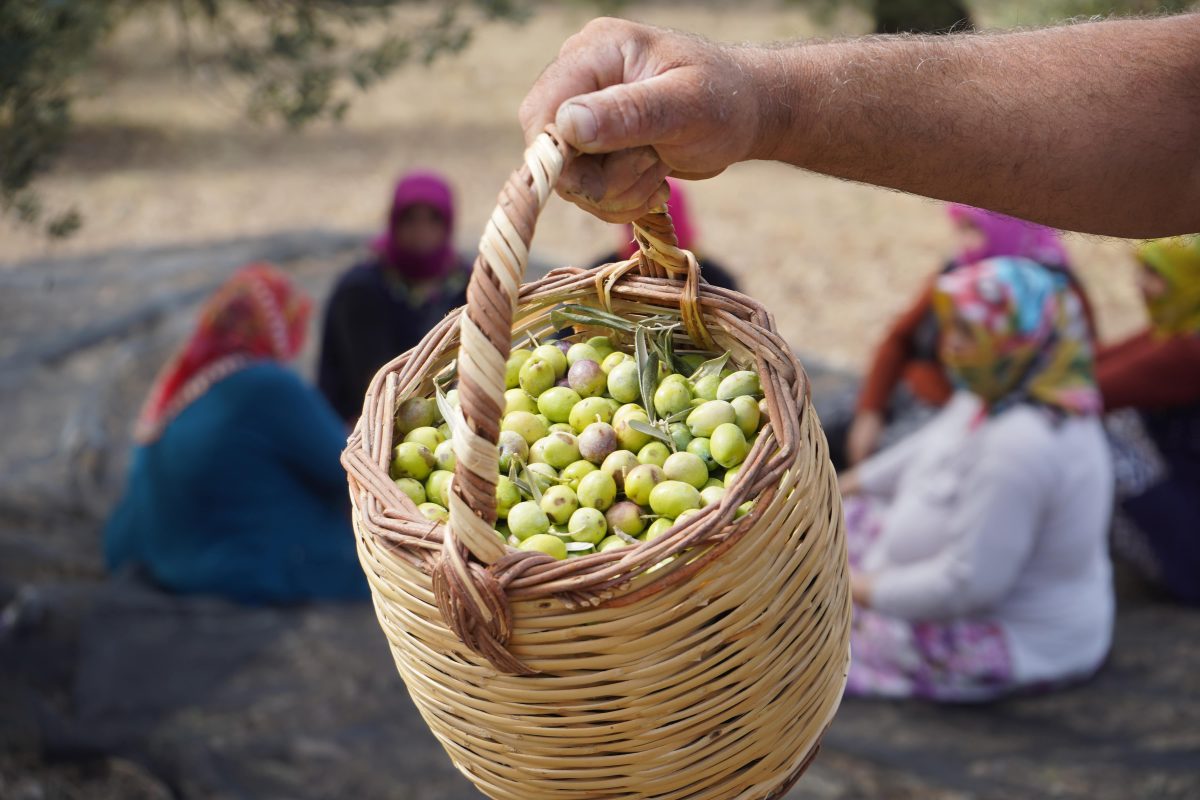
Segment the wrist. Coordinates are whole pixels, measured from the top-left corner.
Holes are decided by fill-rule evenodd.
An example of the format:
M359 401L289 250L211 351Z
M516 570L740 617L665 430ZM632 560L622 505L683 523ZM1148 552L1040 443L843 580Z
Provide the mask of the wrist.
M745 72L755 99L757 130L748 160L774 160L799 166L799 155L808 147L803 141L811 125L807 100L813 96L811 89L814 73L812 53L820 48L812 45L744 48Z

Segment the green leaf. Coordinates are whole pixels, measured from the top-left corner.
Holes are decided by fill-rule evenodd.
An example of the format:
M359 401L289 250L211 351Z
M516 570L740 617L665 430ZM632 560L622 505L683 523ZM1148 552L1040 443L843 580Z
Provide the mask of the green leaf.
M731 358L731 353L727 350L723 355L706 361L699 365L689 378L693 382L709 375L719 375Z
M639 386L642 400L648 416L651 421L655 421L657 417L653 402L654 395L658 385L658 372L659 358L657 353L652 351L649 346L649 333L646 327L639 325L635 332L635 354L639 375Z
M635 324L627 319L594 307L578 304L565 304L551 311L551 321L554 326L559 329L577 324L592 327L602 327L626 333L634 332Z
M662 430L658 425L650 424L635 419L628 421L629 426L633 429L660 440L666 444L674 451L674 442L668 433Z
M451 431L452 439L463 439L460 433L465 435L466 424L461 412L461 409L450 404L440 386L435 381L435 401L439 410Z

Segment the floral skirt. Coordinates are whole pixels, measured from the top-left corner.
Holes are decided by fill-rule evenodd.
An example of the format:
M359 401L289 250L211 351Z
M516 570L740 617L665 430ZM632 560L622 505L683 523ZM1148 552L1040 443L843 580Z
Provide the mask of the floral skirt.
M852 657L846 691L848 695L896 698L917 698L949 702L986 701L1018 689L1004 631L997 623L979 620L961 620L930 622L913 622L889 616L872 610L855 607L851 635ZM868 497L846 498L845 507L850 563L857 567L882 528L882 517L879 505Z

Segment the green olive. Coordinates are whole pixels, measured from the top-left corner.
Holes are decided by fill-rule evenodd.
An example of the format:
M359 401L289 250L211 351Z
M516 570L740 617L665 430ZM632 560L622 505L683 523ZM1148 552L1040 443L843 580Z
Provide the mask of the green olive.
M638 461L644 464L653 464L662 467L665 462L671 453L668 447L660 441L651 441L641 448L638 452Z
M599 362L616 350L609 336L595 336L587 339L586 344L593 348L599 357L594 360Z
M635 454L629 450L616 450L606 458L601 466L601 470L613 477L615 483L619 490L624 490L625 480L629 472L640 465Z
M602 471L596 471L586 475L580 480L578 496L580 505L604 511L612 505L616 497L616 487L614 479L608 474Z
M559 477L571 490L577 492L580 480L587 474L597 470L597 466L586 460L581 459L572 463L560 471Z
M580 459L580 454L576 437L569 433L558 431L549 434L531 445L529 458L532 463L546 463L557 469L561 469Z
M707 486L701 490L701 495L702 507L719 504L726 491L723 487L717 486Z
M687 447L687 452L694 454L702 460L710 472L718 467L711 454L711 441L709 438L702 437L691 440Z
M627 361L632 361L632 357L623 352L617 351L606 356L601 362L601 368L607 374L611 374L612 370L618 365Z
M637 364L633 361L625 361L615 366L607 375L607 386L609 394L615 399L621 402L628 403L635 402L640 396L640 386Z
M513 506L508 512L507 519L508 525L514 536L522 540L538 534L548 533L550 523L548 517L538 504L532 501L523 501Z
M709 479L709 471L707 465L698 455L688 452L676 452L667 457L663 465L663 470L667 479L683 481L701 490Z
M653 464L641 464L626 474L624 486L625 493L628 498L638 504L644 506L648 505L652 490L660 483L666 480L665 473L661 467Z
M395 423L396 431L402 436L406 435L415 428L430 426L434 424L434 411L433 404L429 399L418 397L412 397L402 402L396 412Z
M729 401L738 396L761 396L762 392L758 375L748 370L739 370L722 379L717 391L717 399Z
M640 538L644 541L648 542L658 538L671 529L675 525L674 520L664 517L660 517L651 524Z
M693 486L682 481L666 480L656 485L650 492L649 501L650 506L654 513L674 519L688 510L700 508L701 502L699 491Z
M449 519L449 513L447 509L435 503L430 502L426 502L418 505L418 511L426 518L432 521L439 522L447 522Z
M434 450L435 461L437 469L449 471L454 471L456 464L456 456L452 441L441 441Z
M451 483L453 479L453 472L441 470L435 470L430 474L425 483L426 495L429 502L434 502L446 508L450 507L449 498Z
M552 387L557 379L555 374L553 365L542 359L537 357L529 359L520 369L519 378L519 386L531 396L536 397L546 390Z
M567 524L572 515L579 507L578 500L575 493L568 486L558 485L549 488L542 496L540 506L554 524L561 525Z
M681 378L677 380L668 380L661 382L654 395L653 400L655 409L660 416L666 417L684 410L690 408L693 397L691 392L682 376L671 376Z
M403 441L408 442L415 442L423 445L434 452L438 446L444 439L435 427L427 426L423 426L414 429L406 434Z
M512 508L522 501L520 491L514 482L505 476L499 476L496 490L497 510L498 519L506 519Z
M512 388L505 391L505 406L504 415L519 411L523 411L534 414L538 413L537 401L524 390L520 388Z
M591 424L597 422L611 423L613 410L607 398L595 397L589 397L581 400L572 408L568 420L574 430L579 434Z
M566 373L568 366L566 355L560 347L556 344L543 344L533 350L533 359L540 359L551 365L554 371L555 380L563 377Z
M626 547L627 543L619 537L614 535L604 538L597 547L598 552L605 552Z
M591 508L579 508L571 515L568 525L568 530L574 540L578 542L584 542L596 544L601 542L605 537L608 527L605 515L597 509Z
M566 353L568 369L580 361L591 361L595 363L599 366L599 362L603 357L597 350L587 343L574 343L569 348Z
M436 460L431 450L425 446L416 442L404 442L396 446L391 466L392 478L412 478L423 482L432 471L436 464Z
M535 415L526 411L518 411L504 416L501 425L501 431L512 431L522 436L529 446L549 434L548 425L544 423Z
M519 386L519 380L520 370L524 365L532 356L532 351L527 349L516 349L511 352L507 360L505 378L507 389L511 389Z
M681 451L686 449L688 445L694 438L686 424L682 422L677 422L669 425L668 432L673 441L677 451Z
M731 403L736 415L736 423L746 437L751 437L758 431L760 419L759 403L753 398L747 395L743 395L734 398Z
M694 437L711 437L712 433L720 424L736 422L736 413L730 403L722 400L716 400L705 402L690 413L687 419L687 424Z
M646 526L641 506L629 500L625 500L616 503L609 508L605 514L608 529L614 531L618 530L630 536L636 536L642 532Z
M410 498L414 504L418 506L426 502L427 498L423 484L421 482L411 478L401 478L395 480L396 486Z
M523 550L541 552L559 560L567 559L567 550L564 542L556 536L542 533L532 535L522 541L519 548Z
M745 435L735 423L726 423L717 427L711 438L711 450L714 460L720 465L728 469L740 465L747 455L748 447Z
M529 446L525 440L518 432L511 430L502 430L499 436L498 443L499 468L502 473L508 474L515 459L523 463L528 460ZM438 467L442 468L440 462Z
M652 441L653 437L632 427L631 422L638 421L649 425L648 415L638 407L636 411L631 411L627 413L622 413L629 406L625 406L614 415L613 426L616 432L619 446L624 449L636 452L640 450Z
M695 382L693 386L693 392L695 397L706 401L715 400L717 391L721 380L719 375L708 375Z
M538 411L543 414L554 423L567 423L572 409L582 399L578 393L568 387L555 386L542 393L537 400Z

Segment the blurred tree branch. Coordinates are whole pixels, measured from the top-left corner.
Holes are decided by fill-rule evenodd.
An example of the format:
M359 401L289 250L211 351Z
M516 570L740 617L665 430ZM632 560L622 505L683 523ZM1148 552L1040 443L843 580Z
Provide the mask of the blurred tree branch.
M33 187L35 180L52 167L72 130L71 104L97 47L126 20L147 14L171 13L179 23L178 55L183 64L191 64L199 40L218 54L218 68L247 82L247 114L257 121L279 120L294 129L318 119L342 119L353 99L410 62L429 64L441 56L460 52L469 45L475 25L492 20L522 21L529 15L532 0L452 0L443 3L420 0L110 0L4 0L0 5L0 213L31 225L40 225L51 238L69 235L83 222L75 209L49 215ZM427 21L397 25L397 14L403 8L427 12Z

